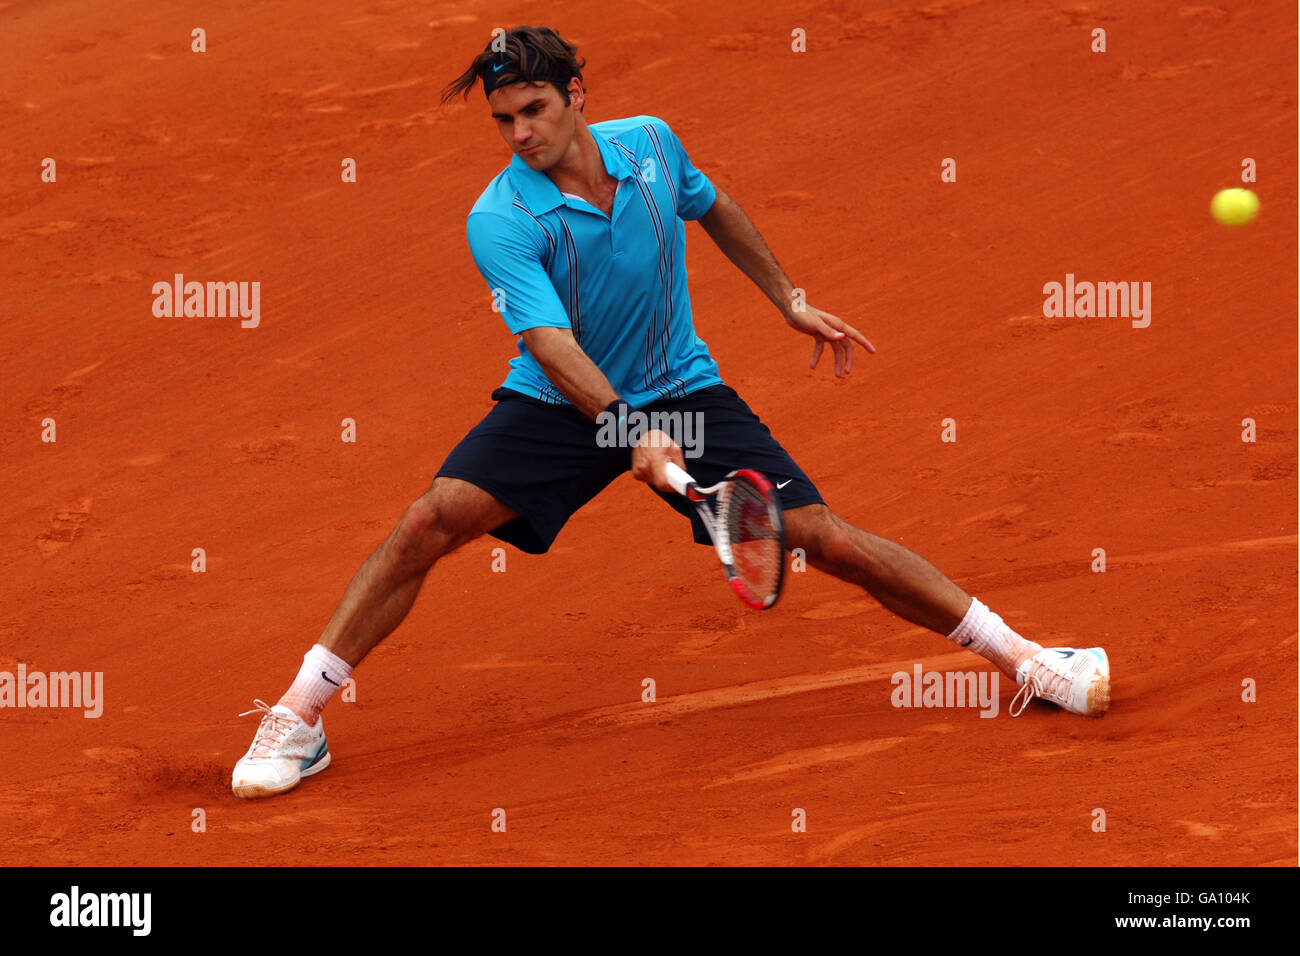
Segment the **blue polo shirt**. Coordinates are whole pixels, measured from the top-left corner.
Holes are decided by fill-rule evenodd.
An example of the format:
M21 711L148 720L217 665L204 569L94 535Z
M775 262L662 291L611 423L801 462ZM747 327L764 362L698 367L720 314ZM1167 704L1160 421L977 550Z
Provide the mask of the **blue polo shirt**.
M699 219L710 209L717 194L712 184L691 162L676 135L663 120L648 115L596 123L589 126L608 172L619 180L611 217L576 196L562 193L544 173L532 170L517 154L480 196L468 217L467 232L472 257L494 294L494 302L513 335L538 326L570 329L578 343L633 408L723 383L716 364L694 330L684 259L686 219ZM520 338L504 386L550 403L567 404Z

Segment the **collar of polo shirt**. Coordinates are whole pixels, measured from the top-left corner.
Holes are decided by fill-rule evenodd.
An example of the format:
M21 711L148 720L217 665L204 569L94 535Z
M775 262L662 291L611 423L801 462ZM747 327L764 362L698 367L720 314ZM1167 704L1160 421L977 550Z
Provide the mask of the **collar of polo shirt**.
M509 173L511 181L533 213L539 215L564 204L564 195L545 173L531 169L520 155L514 154L509 166ZM600 131L587 127L599 147L606 171L620 181L636 173L636 168Z

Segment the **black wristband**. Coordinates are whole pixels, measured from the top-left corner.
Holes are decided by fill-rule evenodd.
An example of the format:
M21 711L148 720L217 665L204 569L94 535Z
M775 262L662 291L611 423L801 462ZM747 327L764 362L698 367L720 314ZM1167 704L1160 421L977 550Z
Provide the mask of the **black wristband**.
M627 402L621 398L617 398L606 406L604 411L612 416L613 420L616 424L622 419L626 419L630 409Z

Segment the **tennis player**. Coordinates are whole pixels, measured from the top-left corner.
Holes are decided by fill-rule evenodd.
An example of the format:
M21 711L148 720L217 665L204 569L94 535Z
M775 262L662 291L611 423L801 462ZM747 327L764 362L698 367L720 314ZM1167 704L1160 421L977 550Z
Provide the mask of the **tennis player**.
M694 166L677 135L663 120L647 115L588 124L582 67L576 48L546 27L517 27L486 48L444 92L443 102L482 83L492 121L514 156L473 205L466 226L470 251L519 350L487 416L450 452L428 491L412 503L388 537L360 568L292 684L275 706L255 702L262 718L251 747L234 768L232 787L242 797L278 795L329 765L330 757L320 712L357 666L406 617L430 568L443 556L486 533L529 553L545 554L569 517L625 471L647 484L692 522L696 542L711 541L689 502L670 492L665 464L686 465L679 435L652 429L632 449L598 439L599 423L631 414L661 412L665 421L700 421L702 438L688 469L701 485L713 484L737 467L759 470L777 486L789 547L802 549L810 565L860 587L894 613L982 656L1021 684L1010 711L1017 716L1035 696L1077 714L1101 716L1109 704L1109 661L1103 649L1046 648L1025 638L915 552L852 525L829 509L814 484L724 378L694 327L684 259L686 220L696 220L727 257L764 292L793 332L812 338L811 368L830 347L837 377L852 372L855 346L875 352L863 334L833 314L796 302L793 285L744 211Z

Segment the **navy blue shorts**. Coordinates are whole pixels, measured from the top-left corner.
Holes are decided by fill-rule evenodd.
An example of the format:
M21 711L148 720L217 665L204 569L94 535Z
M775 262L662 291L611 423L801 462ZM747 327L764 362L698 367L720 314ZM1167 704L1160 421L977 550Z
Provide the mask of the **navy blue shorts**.
M597 441L598 426L570 405L553 405L504 387L491 393L496 404L450 453L436 475L470 481L519 515L490 534L530 554L546 553L569 517L631 466L631 447L606 446ZM673 424L663 428L684 450L686 468L701 486L712 485L737 468L752 468L765 474L774 484L783 510L823 502L817 488L732 388L720 385L701 389L682 398L657 401L641 409L643 423ZM694 541L704 544L712 543L693 506L679 495L655 492L692 522Z

